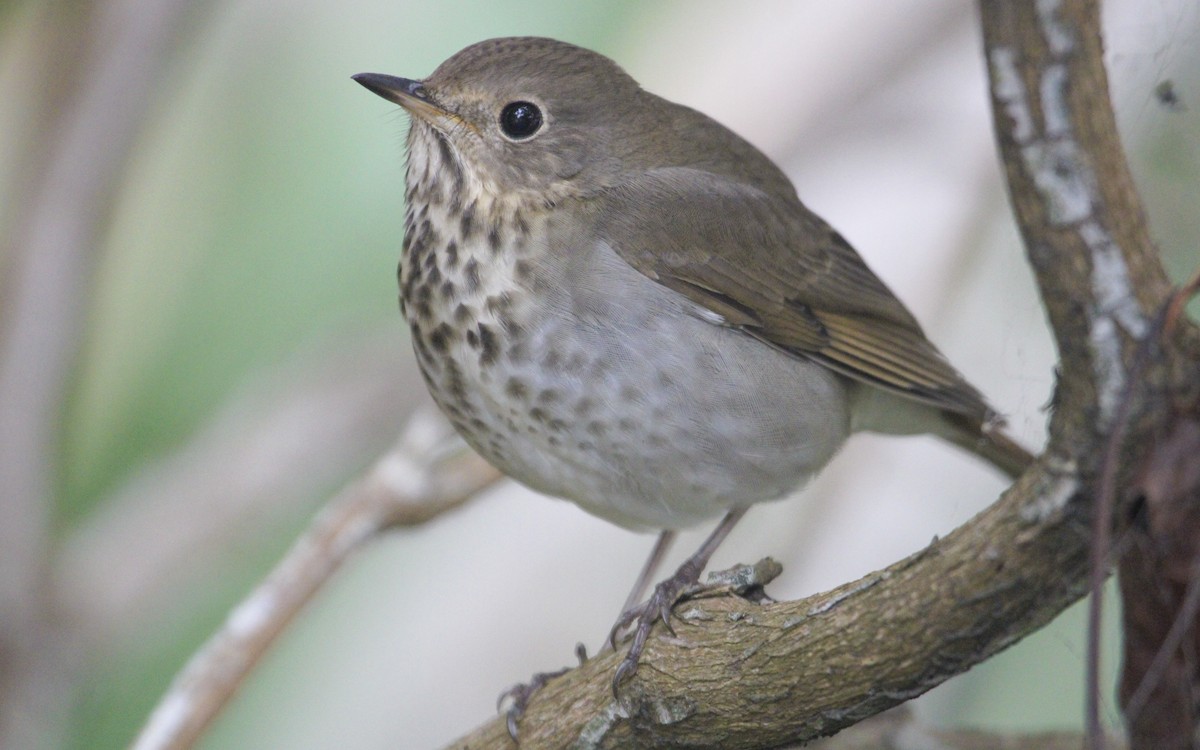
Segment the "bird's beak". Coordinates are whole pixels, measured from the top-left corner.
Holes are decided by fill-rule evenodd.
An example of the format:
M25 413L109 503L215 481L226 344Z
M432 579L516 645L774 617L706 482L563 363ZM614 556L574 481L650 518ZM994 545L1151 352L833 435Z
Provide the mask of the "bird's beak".
M432 101L422 82L383 74L371 73L359 73L351 78L374 93L401 106L412 114L443 130L450 125L459 120L457 116Z

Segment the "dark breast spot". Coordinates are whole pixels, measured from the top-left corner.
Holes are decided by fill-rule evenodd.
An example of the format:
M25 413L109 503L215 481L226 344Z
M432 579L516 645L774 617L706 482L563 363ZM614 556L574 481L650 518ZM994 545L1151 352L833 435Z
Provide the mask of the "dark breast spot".
M439 151L439 155L443 173L450 178L449 190L451 203L455 202L463 188L463 177L461 168L450 147L445 137L440 134L436 138Z
M471 238L476 231L475 216L476 204L473 202L462 210L460 217L460 236L464 242Z
M429 267L426 279L428 285L436 285L440 283L442 279L442 274L435 262ZM432 253L429 257L435 257Z
M512 307L512 299L510 294L506 292L488 296L485 301L485 309L493 314L498 315L507 311Z
M528 387L524 381L516 377L510 377L505 384L505 392L509 397L523 401L528 400Z
M480 280L478 262L472 257L465 265L463 270L466 285L468 292L473 293L479 288Z
M511 340L506 353L508 360L512 363L520 363L524 362L528 359L528 355L526 346L521 340Z
M443 321L433 329L429 335L429 343L433 350L444 353L448 350L449 343L454 340L456 332L453 328Z
M423 333L414 326L412 334L412 343L419 362L425 367L431 370L435 371L439 368L442 358L435 358L431 352L429 346Z
M520 282L528 281L532 276L533 273L532 266L527 260L519 259L514 264L513 269L515 279Z
M498 353L498 343L496 335L490 327L484 324L480 323L478 327L481 348L480 357L480 364L486 366L494 363Z
M453 359L446 359L445 374L445 382L448 393L467 412L473 411L470 404L462 371Z
M426 220L421 222L421 228L417 230L421 240L421 245L424 246L426 252L421 258L421 266L427 270L432 270L437 268L438 264L438 249L442 244L442 238L439 238L437 231L426 217Z

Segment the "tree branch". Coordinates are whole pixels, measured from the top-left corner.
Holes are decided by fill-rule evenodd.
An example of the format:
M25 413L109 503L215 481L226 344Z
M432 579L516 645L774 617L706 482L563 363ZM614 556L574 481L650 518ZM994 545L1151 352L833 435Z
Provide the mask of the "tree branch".
M823 594L792 602L756 603L730 596L695 599L677 606L674 638L660 628L649 641L638 672L614 699L610 682L620 656L606 652L549 684L536 695L521 723L521 748L629 748L650 747L773 748L828 735L921 694L1041 627L1087 590L1089 535L1104 443L1115 427L1134 349L1169 291L1120 150L1102 65L1098 15L1095 0L982 0L983 22L997 132L1015 209L1061 353L1061 375L1047 452L992 506L945 538L887 568ZM182 674L140 737L138 748L185 747L230 694L269 641L352 548L392 521L373 500L383 470L346 491L259 591L232 614L225 628ZM1134 449L1122 454L1115 484L1121 498L1130 485L1131 468L1144 452L1140 441L1156 418L1153 399L1142 396L1128 404L1124 427ZM1165 352L1145 368L1146 382L1180 387L1196 378L1177 353ZM450 747L479 750L514 746L499 717ZM295 586L294 569L317 571ZM231 663L237 674L233 681L221 672Z
M381 532L392 527L416 526L460 505L500 478L499 472L463 447L447 456L448 424L428 412L418 412L411 420L396 449L379 461L372 470L334 497L266 579L232 611L216 634L194 655L156 707L134 743L135 750L163 750L190 747L238 689L260 658L314 593L324 585L348 557ZM455 438L449 444L462 446Z
M621 656L610 652L595 658L539 691L520 724L522 749L559 747L600 748L652 747L681 744L699 748L770 748L827 735L920 694L1036 630L1085 592L1086 525L1080 522L1085 497L1075 476L1042 461L996 504L944 539L888 568L828 592L797 601L761 605L730 597L687 602L677 607L676 639L658 630L648 644L640 669L616 702L611 693L611 677ZM503 722L497 719L451 746L460 750L511 747Z
M618 748L672 746L739 748L777 747L826 735L922 693L1036 630L1087 590L1089 526L1104 441L1113 424L1134 348L1169 291L1117 138L1102 61L1098 9L1092 0L1053 2L984 0L981 6L997 133L1015 209L1061 353L1061 374L1047 452L996 504L930 548L834 591L796 602L757 605L727 597L680 605L675 639L657 630L621 702L612 699L608 684L619 657L606 653L544 687L521 721L521 748ZM512 746L501 721L495 719L450 747L475 750ZM1144 434L1147 407L1141 401L1130 410L1131 440ZM1130 450L1117 477L1123 489L1139 452ZM1164 364L1148 369L1149 378L1162 381Z
M1111 427L1136 339L1146 332L1149 318L1166 300L1170 289L1126 163L1111 108L1103 63L1097 4L1091 0L1034 3L985 0L981 3L987 60L991 82L995 130L1005 168L1010 197L1059 349L1062 373L1055 417L1051 423L1051 451L1097 462L1101 437Z
M104 650L144 626L145 614L171 608L197 580L211 575L238 545L249 545L283 515L307 515L323 497L313 495L313 488L333 487L363 469L364 458L384 454L396 440L396 425L403 423L406 397L421 385L415 372L405 372L399 355L381 337L395 338L391 329L362 337L336 336L246 382L179 448L136 472L65 538L55 561L56 606L78 624L71 631L75 649Z

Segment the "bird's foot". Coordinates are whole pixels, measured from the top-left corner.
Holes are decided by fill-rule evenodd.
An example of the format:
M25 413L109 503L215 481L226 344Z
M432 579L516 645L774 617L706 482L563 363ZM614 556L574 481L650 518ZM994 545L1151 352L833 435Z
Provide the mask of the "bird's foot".
M764 586L781 573L782 565L770 558L765 558L754 565L739 564L727 570L710 573L707 582L699 583L701 569L690 559L671 577L658 584L647 601L623 612L610 632L609 643L615 651L617 639L625 629L636 622L630 647L625 658L617 668L612 685L615 698L620 698L618 693L621 683L635 673L649 634L655 622L661 619L670 633L675 636L670 620L674 606L681 601L713 593L733 594L758 603L773 601L765 593Z
M619 685L635 673L648 637L656 621L661 620L669 632L674 635L670 620L673 608L682 599L704 588L698 583L703 564L697 565L695 560L689 559L670 577L657 584L650 596L645 602L628 609L619 616L610 633L608 641L615 652L617 639L626 628L636 623L628 652L616 671L612 685L614 696L619 698Z
M570 671L572 667L566 667L557 671L538 673L533 676L528 683L520 683L502 692L497 701L497 711L502 710L505 704L509 707L505 711L507 731L515 742L518 737L518 722L523 715L533 695L551 680ZM581 643L577 643L575 653L580 665L587 661L586 647Z

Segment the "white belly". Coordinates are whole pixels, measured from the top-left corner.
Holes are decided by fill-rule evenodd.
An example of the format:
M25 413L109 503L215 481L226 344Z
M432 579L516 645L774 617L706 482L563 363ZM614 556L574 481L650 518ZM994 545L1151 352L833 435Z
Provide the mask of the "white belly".
M818 365L779 352L741 332L715 324L681 296L643 276L603 246L550 254L536 247L492 249L481 243L464 249L455 271L441 273L459 284L460 297L441 301L438 294L427 294L426 318L414 323L415 347L432 394L470 444L501 470L538 491L572 500L591 513L632 528L680 528L714 517L731 508L783 497L827 463L850 429L845 387L839 376ZM475 290L463 298L467 258L474 260ZM443 334L435 347L430 337L440 327Z

